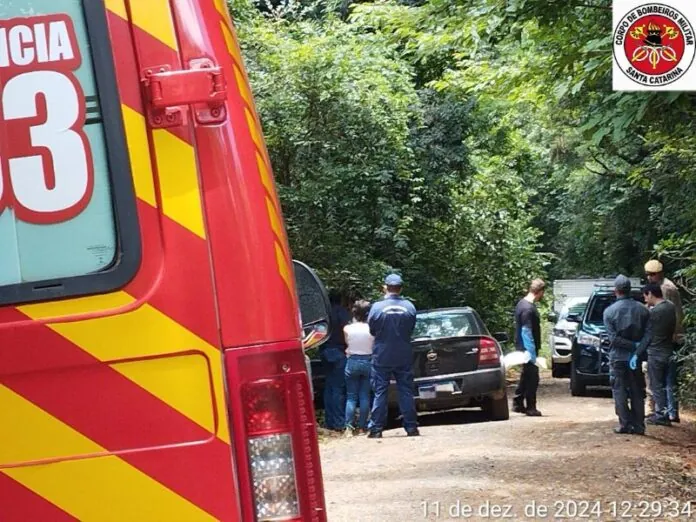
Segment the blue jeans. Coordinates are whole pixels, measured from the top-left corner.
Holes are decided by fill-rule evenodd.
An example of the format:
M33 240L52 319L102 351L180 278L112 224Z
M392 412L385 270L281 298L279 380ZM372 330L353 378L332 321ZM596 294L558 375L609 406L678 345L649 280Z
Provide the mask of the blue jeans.
M667 397L666 388L670 362L669 357L650 355L648 359L648 373L653 396L655 405L655 416L662 419L669 417L668 412Z
M324 402L325 422L326 428L338 430L345 428L344 420L345 412L345 373L346 358L342 347L332 346L326 346L321 350L320 357L322 361L325 375Z
M371 359L371 355L351 355L346 362L345 374L347 393L347 397L345 413L345 421L346 427L354 427L355 411L359 401L359 420L358 427L361 429L367 429L368 418L370 411L370 379Z
M371 380L374 393L374 400L369 428L370 432L379 432L383 430L387 422L388 406L388 390L391 376L393 375L396 381L398 393L399 408L403 418L403 427L408 433L418 428L413 389L413 371L411 366L392 368L373 366L371 372Z
M666 384L665 388L667 403L667 414L670 419L674 419L679 417L678 388L677 378L678 370L678 364L674 355L670 359L668 366Z

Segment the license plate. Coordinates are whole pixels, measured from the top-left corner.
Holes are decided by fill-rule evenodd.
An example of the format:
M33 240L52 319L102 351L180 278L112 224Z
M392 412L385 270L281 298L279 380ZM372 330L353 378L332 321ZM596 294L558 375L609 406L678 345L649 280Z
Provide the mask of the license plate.
M419 398L424 399L433 399L437 397L436 386L432 385L428 386L423 386L419 387Z
M450 382L446 383L438 384L436 386L436 392L439 393L452 393L456 390L455 389L454 383Z

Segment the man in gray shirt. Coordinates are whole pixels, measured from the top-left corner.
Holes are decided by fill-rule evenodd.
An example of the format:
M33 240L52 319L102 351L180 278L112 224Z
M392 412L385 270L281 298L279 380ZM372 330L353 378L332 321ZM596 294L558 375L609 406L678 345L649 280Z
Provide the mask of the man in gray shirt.
M626 277L620 274L615 281L616 302L604 311L604 322L609 339L610 353L610 372L615 405L620 424L614 431L618 434L637 434L641 435L645 433L644 380L640 372L629 367L629 361L637 344L643 339L649 318L649 313L646 307L631 297L631 281Z
M648 419L648 423L667 426L671 424L667 409L666 387L670 361L674 350L674 337L677 324L677 315L675 305L664 298L660 285L656 283L650 283L642 289L646 304L651 308L650 318L646 332L635 353L631 358L629 364L630 368L634 370L638 367L638 361L646 350L648 355L648 374L655 402L655 414Z

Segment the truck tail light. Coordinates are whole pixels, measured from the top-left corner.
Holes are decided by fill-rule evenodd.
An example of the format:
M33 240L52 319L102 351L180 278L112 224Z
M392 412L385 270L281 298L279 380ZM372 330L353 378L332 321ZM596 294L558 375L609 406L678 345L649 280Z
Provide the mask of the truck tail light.
M247 443L256 516L258 521L273 520L296 520L300 514L294 460L292 436L288 419L288 412L283 381L279 379L264 379L245 385L242 392L245 408Z
M498 366L500 363L500 357L496 340L486 337L480 339L479 344L479 367L486 366Z
M229 395L232 435L234 442L244 521L326 522L326 515L313 402L303 353L299 343L277 343L279 344L225 352L227 389L240 391Z

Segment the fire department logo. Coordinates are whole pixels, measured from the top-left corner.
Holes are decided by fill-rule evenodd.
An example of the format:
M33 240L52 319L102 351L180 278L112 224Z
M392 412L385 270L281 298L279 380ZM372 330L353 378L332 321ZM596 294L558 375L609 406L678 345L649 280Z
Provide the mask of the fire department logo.
M614 36L614 55L616 64L624 75L637 84L654 89L672 84L683 78L692 65L696 53L695 34L691 22L678 10L665 4L645 4L633 8L623 16L615 27Z

